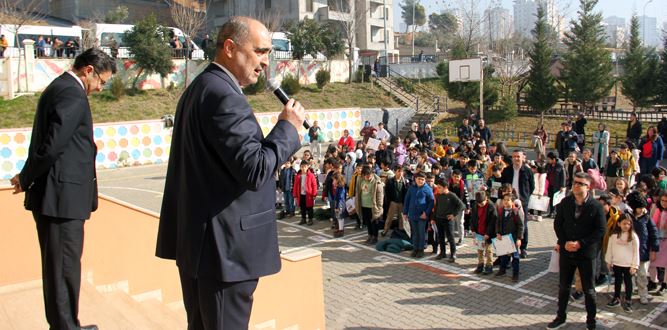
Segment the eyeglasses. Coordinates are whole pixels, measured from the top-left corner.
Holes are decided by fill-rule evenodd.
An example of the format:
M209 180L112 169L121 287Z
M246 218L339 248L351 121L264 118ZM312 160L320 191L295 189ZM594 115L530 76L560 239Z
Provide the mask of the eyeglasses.
M590 185L584 182L578 181L574 181L574 185L583 186L589 187L588 186Z
M106 81L102 79L100 74L99 73L95 68L94 71L98 78L100 83L100 86L105 86L107 82L108 81Z

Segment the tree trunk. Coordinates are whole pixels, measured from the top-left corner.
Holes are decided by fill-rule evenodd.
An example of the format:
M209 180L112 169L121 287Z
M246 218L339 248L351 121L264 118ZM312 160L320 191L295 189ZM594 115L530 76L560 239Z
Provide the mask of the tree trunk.
M353 48L352 44L349 44L349 54L348 58L349 68L348 67L349 75L349 79L348 84L351 84L353 79Z
M140 68L139 72L138 72L133 81L132 85L132 89L135 91L137 90L136 85L138 81L139 78L143 72L144 69L142 68Z

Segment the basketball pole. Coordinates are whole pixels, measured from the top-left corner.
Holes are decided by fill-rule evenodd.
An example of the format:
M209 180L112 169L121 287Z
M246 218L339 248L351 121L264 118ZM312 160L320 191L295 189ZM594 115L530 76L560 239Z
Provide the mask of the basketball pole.
M483 85L484 87L483 80L484 76L483 69L483 62L481 56L480 59L480 96L479 115L479 119L484 119L483 114Z

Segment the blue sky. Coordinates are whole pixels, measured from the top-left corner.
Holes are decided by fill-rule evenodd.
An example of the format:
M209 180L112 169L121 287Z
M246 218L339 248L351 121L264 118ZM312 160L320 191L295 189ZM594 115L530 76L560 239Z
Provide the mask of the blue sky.
M613 16L625 17L627 23L634 11L641 17L644 6L648 0L599 0L596 9L602 12L604 17ZM667 0L653 0L646 7L646 15L657 17L658 25L658 29L662 29L662 22L667 21ZM425 4L427 15L434 11L438 12L443 9L454 6L458 3L458 0L421 0L421 4ZM556 0L556 3L563 7L569 4L566 13L570 18L575 16L579 6L579 0ZM404 0L393 0L395 22L394 30L402 32L405 28L400 29L402 22L400 6ZM502 6L511 10L514 2L513 0L501 0ZM489 4L491 0L479 0L480 8L486 8Z

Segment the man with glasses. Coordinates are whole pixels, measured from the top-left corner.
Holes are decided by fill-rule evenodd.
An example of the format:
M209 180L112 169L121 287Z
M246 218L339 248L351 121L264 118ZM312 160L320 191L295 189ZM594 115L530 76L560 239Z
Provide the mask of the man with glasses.
M76 57L72 69L58 77L45 89L40 98L35 116L28 156L22 171L11 179L15 194L25 191L25 208L33 212L41 250L43 289L46 318L52 329L79 329L78 311L84 222L97 207L97 187L95 169L96 148L93 137L93 123L87 95L100 91L116 70L116 62L99 49L89 49ZM80 329L97 329L94 325Z
M585 305L587 313L586 325L588 329L596 329L596 295L594 281L594 269L596 256L606 229L606 221L605 212L601 204L590 193L591 177L584 172L575 174L572 190L572 194L564 198L557 206L557 211L554 226L557 238L557 244L555 248L560 254L559 261L560 268L559 279L558 306L557 316L546 328L555 329L562 327L566 321L566 311L571 287L575 272L578 268L580 275L585 297Z

